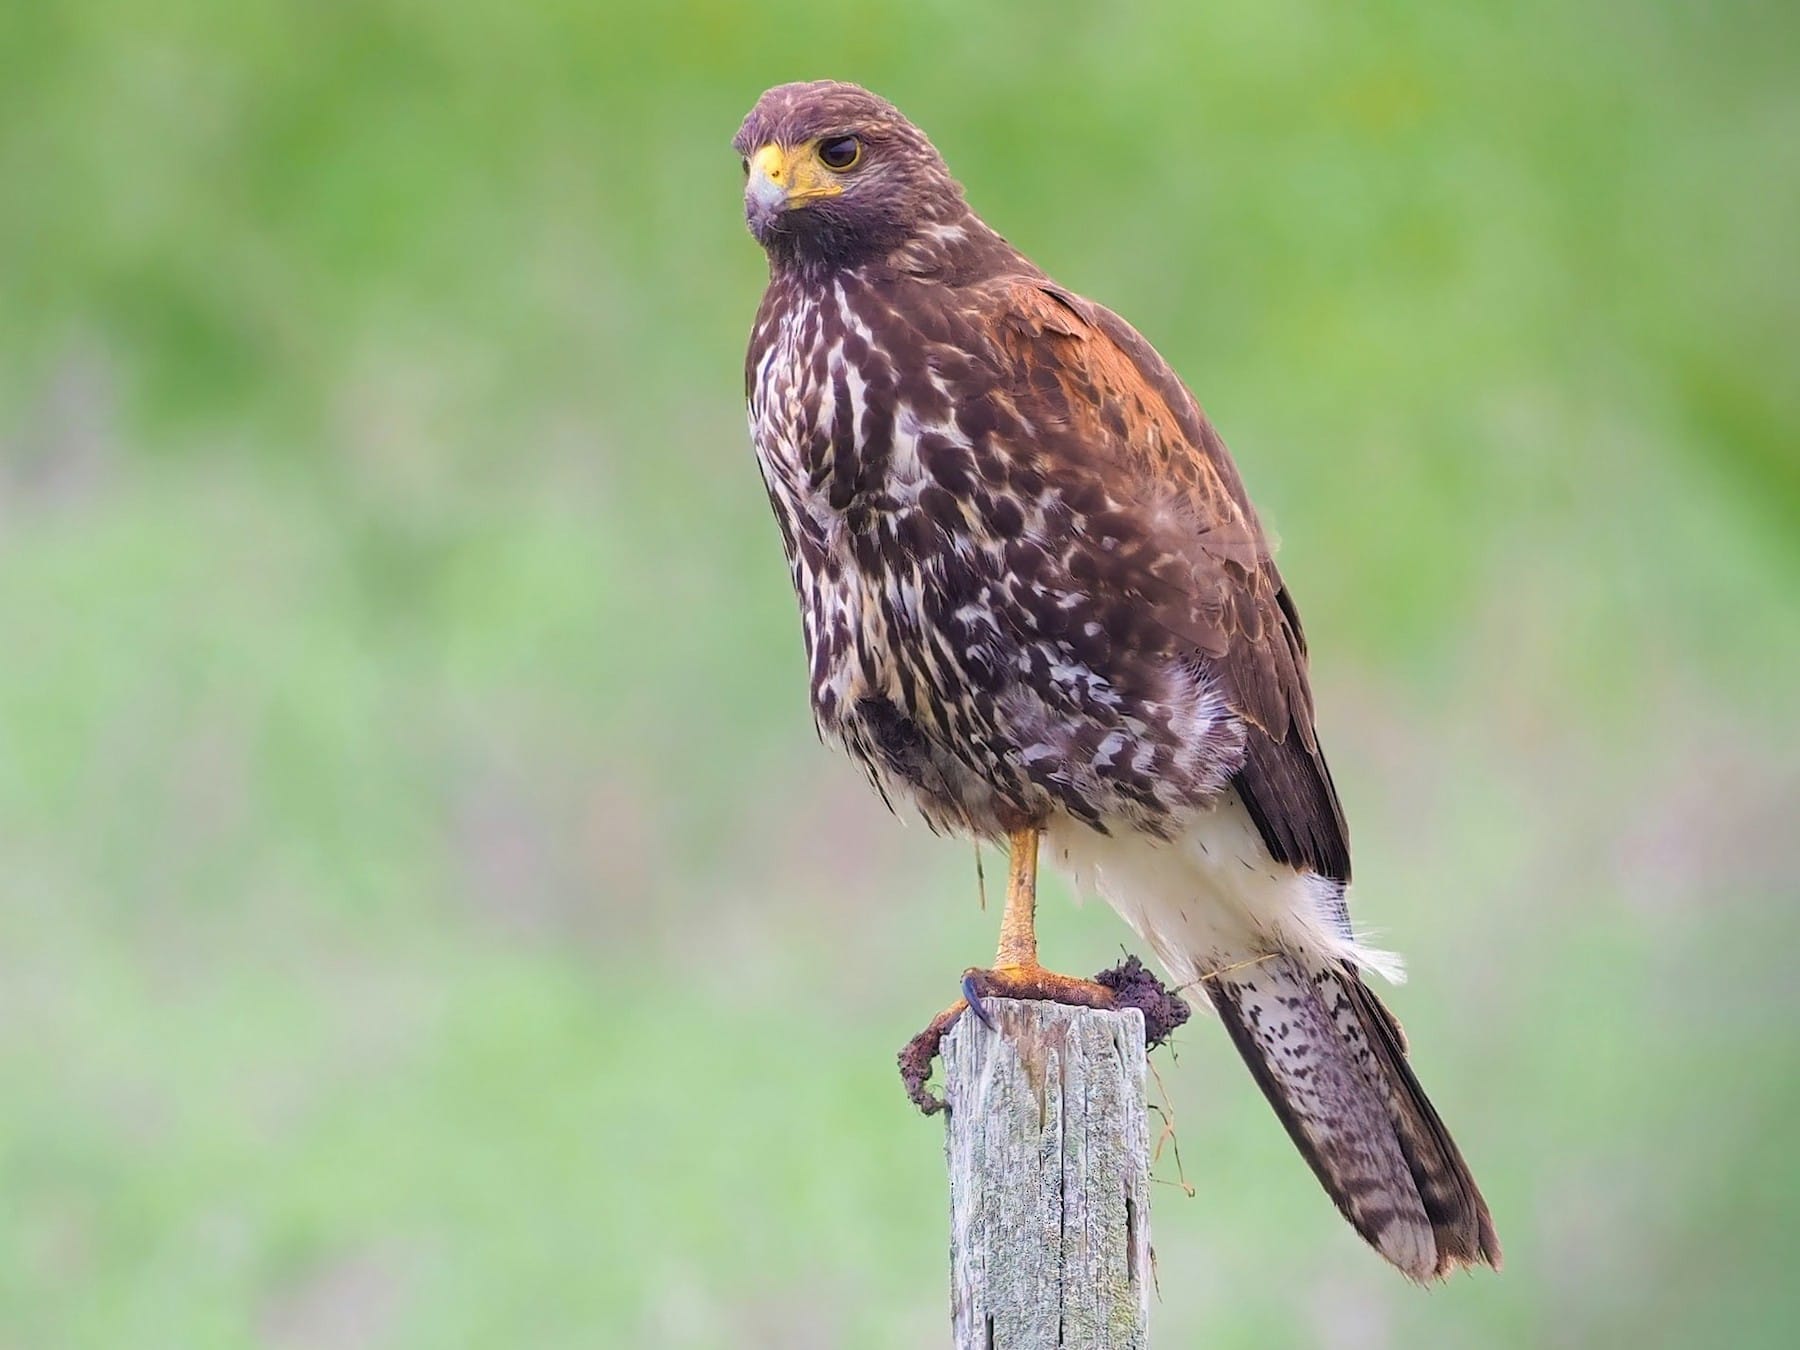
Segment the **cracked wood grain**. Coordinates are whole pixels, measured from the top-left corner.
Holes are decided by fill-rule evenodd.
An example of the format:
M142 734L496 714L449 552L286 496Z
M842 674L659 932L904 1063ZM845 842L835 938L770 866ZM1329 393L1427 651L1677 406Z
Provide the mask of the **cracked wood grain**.
M1140 1350L1146 1346L1150 1288L1149 1161L1143 1020L1137 1011L1102 1011L1054 1004L995 999L988 1003L994 1029L965 1014L943 1042L952 1227L952 1308L957 1350Z

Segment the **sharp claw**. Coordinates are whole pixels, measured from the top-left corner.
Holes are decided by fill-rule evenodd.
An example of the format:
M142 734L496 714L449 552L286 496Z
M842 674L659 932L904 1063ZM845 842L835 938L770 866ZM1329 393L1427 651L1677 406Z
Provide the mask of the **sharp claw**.
M986 1029L993 1031L994 1024L983 1003L976 971L965 972L961 985L963 996L969 1008Z
M989 996L1029 999L1046 999L1076 1006L1108 1008L1119 1002L1118 984L1082 981L1044 971L1041 967L1007 966L991 972L975 966L965 970L961 980L962 1000L942 1012L901 1050L897 1062L908 1097L927 1116L947 1109L945 1099L930 1093L927 1085L943 1039L966 1009L989 1031L998 1031L986 1003ZM1173 999L1185 1018L1186 1007ZM1127 1005L1144 1007L1140 1000ZM1146 1007L1147 1026L1150 1013Z

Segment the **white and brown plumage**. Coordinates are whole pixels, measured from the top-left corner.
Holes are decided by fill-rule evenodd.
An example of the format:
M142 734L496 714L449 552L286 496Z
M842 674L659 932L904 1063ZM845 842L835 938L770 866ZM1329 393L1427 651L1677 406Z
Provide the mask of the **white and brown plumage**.
M822 82L770 89L739 129L749 225L770 258L770 282L752 332L745 379L753 439L801 605L816 722L863 764L886 797L913 800L933 827L1007 841L1014 866L999 956L980 983L989 991L1105 1003L1108 992L1037 966L1031 888L1040 835L1055 859L1096 887L1150 945L1175 980L1206 995L1291 1135L1342 1212L1380 1253L1416 1280L1500 1258L1492 1221L1458 1150L1410 1070L1399 1026L1362 981L1360 967L1392 972L1398 963L1357 943L1344 900L1351 873L1347 829L1315 732L1301 624L1230 456L1188 391L1147 342L1116 315L1060 287L977 218L927 138L886 102L852 85Z

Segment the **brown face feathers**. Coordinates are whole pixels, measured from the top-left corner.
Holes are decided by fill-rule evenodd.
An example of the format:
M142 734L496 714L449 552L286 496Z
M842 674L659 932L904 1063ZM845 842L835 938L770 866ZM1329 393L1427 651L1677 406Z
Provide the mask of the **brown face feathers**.
M747 217L753 231L777 265L820 267L851 265L887 254L934 225L968 213L960 190L929 140L889 103L853 85L822 81L779 86L765 93L744 120L732 144L750 172L760 152L776 146L784 162L798 164L829 185L832 192L796 203L788 210L761 212L747 196ZM837 142L852 142L858 152L853 163L839 171L819 149Z

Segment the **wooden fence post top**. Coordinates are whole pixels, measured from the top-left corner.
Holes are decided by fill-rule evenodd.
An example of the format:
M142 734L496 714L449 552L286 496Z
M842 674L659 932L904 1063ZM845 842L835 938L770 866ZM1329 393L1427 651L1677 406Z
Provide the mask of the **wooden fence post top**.
M1103 1011L1051 1003L989 999L992 1030L971 1015L961 1017L942 1043L952 1220L952 1304L957 1350L1140 1350L1146 1346L1150 1295L1149 1144L1145 1104L1146 1059L1143 1016L1135 1010Z

